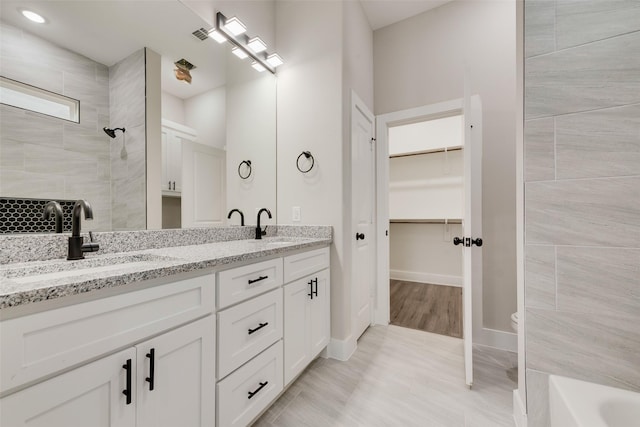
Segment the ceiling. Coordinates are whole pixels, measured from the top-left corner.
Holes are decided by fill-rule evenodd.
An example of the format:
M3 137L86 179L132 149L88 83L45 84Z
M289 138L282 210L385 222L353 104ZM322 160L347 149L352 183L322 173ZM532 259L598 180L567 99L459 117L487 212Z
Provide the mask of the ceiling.
M373 30L376 30L419 14L447 3L454 0L360 0L363 7L364 11Z
M0 12L3 20L13 25L107 66L111 66L139 49L147 47L162 55L162 90L180 98L185 99L223 85L226 80L226 47L209 38L203 41L197 39L190 33L202 27L209 29L210 25L180 2L159 0L135 1L20 0L3 0L0 4ZM198 67L192 71L193 81L191 85L178 81L173 75L173 62L184 58ZM31 23L20 15L18 8L27 8L39 13L49 21L43 25Z

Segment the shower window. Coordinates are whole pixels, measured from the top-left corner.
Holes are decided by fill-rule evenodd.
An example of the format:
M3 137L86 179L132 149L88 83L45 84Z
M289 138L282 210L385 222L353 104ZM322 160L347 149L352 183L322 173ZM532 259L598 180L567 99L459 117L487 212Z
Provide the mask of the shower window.
M80 101L52 92L17 81L0 76L0 103L73 122L80 123L79 111Z

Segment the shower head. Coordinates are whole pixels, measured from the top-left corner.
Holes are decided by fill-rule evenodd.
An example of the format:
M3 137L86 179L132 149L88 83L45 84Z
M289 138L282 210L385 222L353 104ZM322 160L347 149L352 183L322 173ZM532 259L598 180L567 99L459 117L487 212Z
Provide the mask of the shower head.
M121 130L124 134L125 130L125 128L117 128L111 129L104 127L103 129L104 131L109 137L114 138L116 137L115 133L117 130Z

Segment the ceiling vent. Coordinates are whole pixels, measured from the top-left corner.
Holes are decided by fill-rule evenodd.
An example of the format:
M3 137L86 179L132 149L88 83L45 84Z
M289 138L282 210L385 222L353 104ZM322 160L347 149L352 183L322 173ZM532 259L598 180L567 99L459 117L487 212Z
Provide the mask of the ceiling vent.
M208 32L206 29L202 28L200 28L192 33L193 36L202 41L206 40L208 37Z

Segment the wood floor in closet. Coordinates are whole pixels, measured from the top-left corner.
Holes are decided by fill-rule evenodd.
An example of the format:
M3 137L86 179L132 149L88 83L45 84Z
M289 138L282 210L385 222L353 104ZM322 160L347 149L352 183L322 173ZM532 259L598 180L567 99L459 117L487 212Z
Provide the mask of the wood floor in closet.
M390 284L390 303L391 311L390 323L393 325L460 338L462 338L462 287L437 285L395 280L391 279Z

